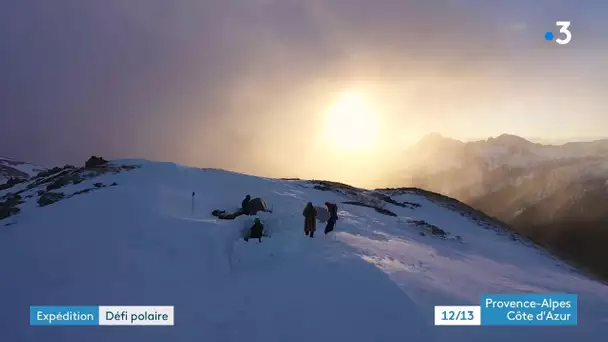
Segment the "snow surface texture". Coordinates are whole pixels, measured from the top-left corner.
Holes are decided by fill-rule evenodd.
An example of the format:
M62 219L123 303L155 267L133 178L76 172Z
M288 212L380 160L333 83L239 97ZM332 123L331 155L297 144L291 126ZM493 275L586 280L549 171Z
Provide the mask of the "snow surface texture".
M399 217L384 215L371 208L340 203L351 199L334 192L316 190L310 182L266 179L217 170L203 170L172 164L138 160L122 162L140 164L144 167L128 172L104 175L103 181L120 184L42 207L22 211L12 226L0 226L0 341L261 341L265 342L380 341L554 341L605 341L608 334L608 287L587 278L539 250L489 230L423 196L411 194L395 196L394 201L417 203L422 206L410 209L388 204L384 206ZM481 293L519 293L523 292L558 292L579 294L578 327L433 327L434 305L478 305ZM29 327L29 305L175 305L175 327ZM275 210L261 216L272 236L261 243L241 240L240 233L252 220L251 216L222 221L210 215L212 210L237 208L245 194L264 198ZM321 223L313 240L303 235L303 206L309 201L321 206L326 200L339 204L339 218L335 232L325 237ZM423 220L461 238L462 242L425 234L409 220ZM191 192L196 191L194 213Z

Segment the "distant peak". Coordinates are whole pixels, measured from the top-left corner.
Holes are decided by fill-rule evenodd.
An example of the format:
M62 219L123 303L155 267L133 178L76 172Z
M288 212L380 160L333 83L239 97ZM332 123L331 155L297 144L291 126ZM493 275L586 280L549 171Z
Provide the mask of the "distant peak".
M435 132L428 134L423 137L419 140L419 144L435 143L439 143L449 141L456 141L458 140L446 137L445 137L439 133Z
M437 132L433 132L428 134L422 139L445 139L445 137L439 133Z
M503 134L495 138L489 138L488 141L493 141L505 144L531 144L533 143L519 136L511 134Z

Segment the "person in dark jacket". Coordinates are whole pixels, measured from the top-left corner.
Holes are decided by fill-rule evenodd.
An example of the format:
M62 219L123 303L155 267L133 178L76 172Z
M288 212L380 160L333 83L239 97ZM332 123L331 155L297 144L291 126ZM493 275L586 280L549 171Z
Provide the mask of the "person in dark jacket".
M316 229L316 218L317 212L312 203L308 202L305 208L304 207L303 215L305 218L304 227L304 231L306 235L312 238L314 237L314 233Z
M249 238L258 239L261 244L261 239L263 235L264 226L260 219L256 218L253 225L250 229L249 235L244 238L245 242L249 240Z
M242 202L241 207L242 212L246 215L249 215L248 206L249 203L251 199L251 197L248 193Z
M337 206L335 203L325 202L325 204L327 208L330 215L330 217L327 222L325 229L325 234L327 234L332 231L333 231L337 220L338 220L337 210Z

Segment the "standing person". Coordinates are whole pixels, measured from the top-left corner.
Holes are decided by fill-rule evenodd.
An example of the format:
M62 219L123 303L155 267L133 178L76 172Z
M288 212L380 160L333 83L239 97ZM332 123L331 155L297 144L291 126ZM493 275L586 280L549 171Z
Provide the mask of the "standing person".
M312 238L314 237L314 233L316 229L316 218L317 212L312 203L313 202L308 202L305 208L304 207L303 215L305 218L304 227L304 231L306 235L311 237Z
M335 224L338 219L337 210L337 206L335 203L325 202L325 204L327 207L330 217L327 222L327 224L325 230L325 234L327 234L332 231L334 230Z

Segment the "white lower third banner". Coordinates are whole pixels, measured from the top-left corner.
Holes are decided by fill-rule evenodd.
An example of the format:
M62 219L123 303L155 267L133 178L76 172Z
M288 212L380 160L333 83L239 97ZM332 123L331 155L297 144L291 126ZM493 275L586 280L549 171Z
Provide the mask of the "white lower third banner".
M99 306L99 325L157 325L167 325L171 326L174 325L174 306Z

